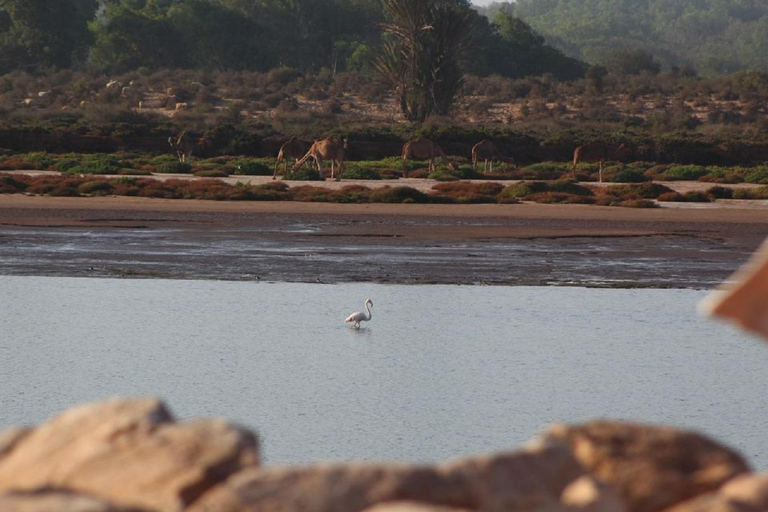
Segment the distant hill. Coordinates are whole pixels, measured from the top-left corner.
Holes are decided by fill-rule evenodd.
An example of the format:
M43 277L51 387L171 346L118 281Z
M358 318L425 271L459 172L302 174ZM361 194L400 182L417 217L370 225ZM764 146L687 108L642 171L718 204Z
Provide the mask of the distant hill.
M519 0L514 3L495 3L477 10L488 15L491 20L502 7L509 9L546 37L547 42L570 56L593 64L604 63L610 60L612 53L618 50L643 50L653 55L664 68L690 66L704 74L728 73L748 69L768 71L768 0L599 0Z

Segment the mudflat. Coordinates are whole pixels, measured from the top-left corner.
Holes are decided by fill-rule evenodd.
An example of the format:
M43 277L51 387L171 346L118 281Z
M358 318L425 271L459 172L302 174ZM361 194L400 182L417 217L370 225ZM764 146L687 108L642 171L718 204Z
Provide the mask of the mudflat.
M69 275L228 279L262 279L279 281L328 282L362 281L411 283L494 284L568 284L601 286L712 287L733 272L768 235L768 201L721 201L703 204L669 204L652 210L581 205L516 204L512 205L341 204L286 202L228 202L112 197L71 198L10 195L0 197L0 273L7 275Z

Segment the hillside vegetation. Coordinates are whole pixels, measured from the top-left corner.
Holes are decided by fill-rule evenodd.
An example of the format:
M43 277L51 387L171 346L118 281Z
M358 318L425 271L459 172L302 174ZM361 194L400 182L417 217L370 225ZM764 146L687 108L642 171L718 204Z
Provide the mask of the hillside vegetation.
M703 74L726 73L747 69L768 70L768 0L610 0L519 0L514 3L495 3L483 11L492 19L501 11L511 12L523 19L547 38L548 42L571 56L593 64L609 64L612 60L625 57L627 51L643 51L668 69L673 66L690 67Z

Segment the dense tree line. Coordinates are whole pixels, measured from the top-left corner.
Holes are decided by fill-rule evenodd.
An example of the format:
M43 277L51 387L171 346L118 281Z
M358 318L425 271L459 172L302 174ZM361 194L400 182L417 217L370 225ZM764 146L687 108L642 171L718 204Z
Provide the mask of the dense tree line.
M288 67L311 73L326 68L333 72L349 70L372 74L375 57L386 43L383 28L390 20L381 0L0 0L0 74L20 69L37 73L55 69L91 69L110 73L167 68L264 71L278 67ZM496 20L489 21L472 9L466 0L438 0L442 4L465 10L464 19L471 24L471 40L467 51L462 53L462 70L481 76L496 74L515 77L548 72L565 79L581 76L585 70L582 64L545 45L542 37L510 12L501 12Z
M514 3L493 3L485 12L492 17L499 11L509 10L541 32L551 44L573 57L594 64L609 64L617 51L642 51L654 57L657 63L668 69L673 67L694 69L704 74L727 73L748 69L768 71L768 0L600 0L518 0Z

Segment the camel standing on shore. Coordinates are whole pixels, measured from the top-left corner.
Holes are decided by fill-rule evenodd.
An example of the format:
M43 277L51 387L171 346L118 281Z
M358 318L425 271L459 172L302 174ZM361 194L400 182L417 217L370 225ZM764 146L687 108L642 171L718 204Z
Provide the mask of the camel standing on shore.
M173 150L176 152L178 158L181 163L187 163L191 160L192 154L195 148L195 142L186 130L184 130L176 137L169 137L168 141Z
M614 145L606 144L598 141L594 141L575 148L573 155L573 165L571 170L573 179L576 180L576 170L579 162L599 162L599 183L602 183L602 172L604 160L619 160L629 154L629 147L624 144Z
M324 160L331 160L331 178L333 179L335 175L335 164L338 164L339 170L337 180L340 181L345 166L346 152L348 148L348 140L336 137L330 137L325 139L315 141L305 155L292 167L292 171L299 169L308 159L312 158L316 163L318 171L323 179L323 173L322 164Z
M403 178L407 177L407 161L410 159L429 160L429 172L435 172L435 165L434 160L439 157L452 170L457 170L457 166L443 151L436 143L429 139L423 138L418 138L408 142L403 146L402 155L402 164Z
M281 146L277 158L273 176L273 180L276 179L278 171L279 165L282 161L284 164L284 174L287 172L289 159L295 159L296 163L306 154L310 146L309 144L299 140L295 137L291 137L291 139Z
M513 164L513 166L516 162L513 158L503 156L492 141L485 139L473 146L471 153L471 158L474 170L477 171L477 163L482 160L484 163L484 172L493 172L493 163L494 159L498 160L504 163Z

